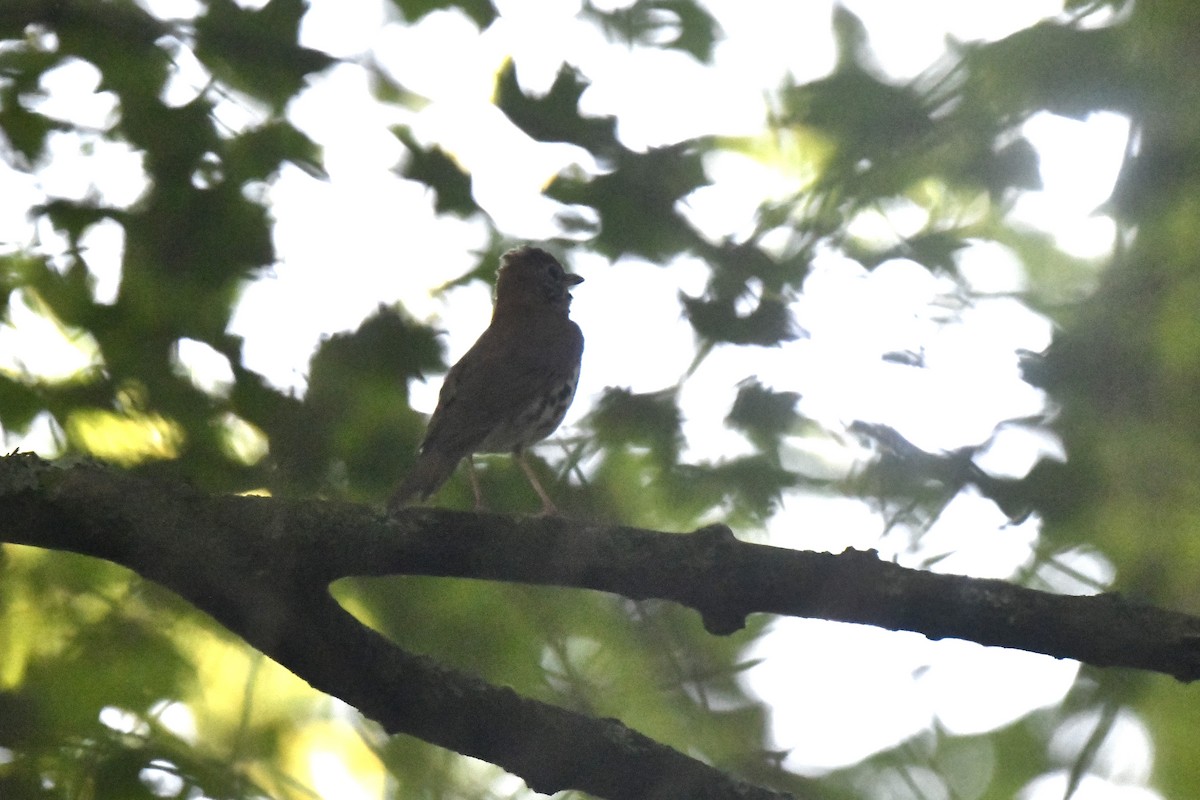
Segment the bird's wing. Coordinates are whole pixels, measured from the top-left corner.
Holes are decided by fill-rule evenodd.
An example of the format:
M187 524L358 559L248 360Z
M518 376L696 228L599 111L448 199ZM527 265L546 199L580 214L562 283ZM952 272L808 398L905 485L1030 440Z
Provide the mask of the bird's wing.
M429 423L422 449L432 448L461 457L472 452L497 425L513 419L542 393L570 377L578 367L583 345L582 335L575 323L559 316L555 325L537 324L491 325L446 375L435 411Z

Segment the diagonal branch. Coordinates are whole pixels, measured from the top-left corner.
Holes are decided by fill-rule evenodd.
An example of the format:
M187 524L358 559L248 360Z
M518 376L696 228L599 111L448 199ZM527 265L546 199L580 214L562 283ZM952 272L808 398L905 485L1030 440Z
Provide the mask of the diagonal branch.
M1133 602L1112 593L1087 596L1056 595L997 580L924 572L881 561L873 551L847 551L837 554L790 550L738 541L725 526L713 526L685 535L544 519L525 519L418 509L397 523L402 535L377 539L373 553L351 552L354 563L337 565L344 575L413 574L480 578L601 590L636 599L656 598L675 601L698 610L711 634L728 634L740 629L751 612L841 621L922 633L932 639L954 638L1078 660L1096 666L1133 668L1164 673L1185 682L1200 679L1200 618Z
M530 699L396 646L349 615L326 592L330 580L367 553L349 553L374 538L393 539L398 531L382 514L360 506L231 496L208 496L184 486L136 478L104 467L83 465L60 469L30 454L0 458L0 541L82 553L118 563L174 591L315 688L344 700L392 734L403 733L501 766L544 794L575 788L611 800L780 800L793 795L753 786L645 736L612 719L598 719Z
M1153 670L1191 681L1200 675L1200 618L1127 602L1116 596L1058 596L998 581L925 573L882 562L872 553L816 554L743 543L721 526L681 535L571 521L415 509L392 519L365 507L337 503L204 495L186 487L144 480L94 465L58 469L32 455L0 458L0 540L73 551L120 563L176 592L322 691L338 696L384 726L502 766L544 793L575 787L608 798L766 798L783 796L745 784L609 720L599 720L533 701L394 646L353 619L324 590L331 581L342 576L404 574L478 578L609 591L635 599L656 598L676 601L699 610L710 632L727 634L739 628L748 614L762 612L839 620L1034 651L1095 664Z

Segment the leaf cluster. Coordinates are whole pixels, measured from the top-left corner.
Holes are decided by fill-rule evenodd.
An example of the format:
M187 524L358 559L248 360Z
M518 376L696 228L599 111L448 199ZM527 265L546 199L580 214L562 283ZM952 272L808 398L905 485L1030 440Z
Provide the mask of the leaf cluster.
M1195 605L1191 537L1195 525L1197 326L1194 216L1198 195L1195 8L1182 0L1155 5L1073 1L1066 14L989 43L955 44L946 60L912 81L897 81L877 69L861 21L839 6L830 24L839 56L828 76L803 84L787 78L769 98L769 124L759 137L700 136L638 151L620 139L617 118L580 112L589 76L565 63L546 93L526 90L511 62L496 75L494 105L536 143L569 143L589 153L596 169L569 168L545 189L560 206L561 249L598 254L612 263L701 261L708 269L703 289L678 301L697 342L694 369L719 349L785 348L806 333L794 310L815 259L833 252L870 270L902 258L950 279L963 306L978 298L959 268L958 253L976 241L996 242L1016 254L1030 280L1025 300L1063 326L1049 354L1028 357L1025 373L1062 407L1053 428L1072 453L1067 466L1044 463L1024 479L996 479L975 466L984 441L949 453L926 453L874 421L833 432L804 417L797 392L745 375L725 422L748 443L748 454L711 462L691 458L678 397L687 380L650 394L612 387L557 457L537 465L563 475L561 505L569 514L681 529L715 517L761 525L788 491L812 490L864 497L918 531L964 490L989 496L1015 520L1035 514L1047 520L1048 556L1029 571L1035 582L1054 553L1087 544L1104 549L1145 596L1174 605ZM33 175L68 149L83 157L109 145L136 155L141 191L119 200L96 178L85 196L48 196L29 213L44 238L0 250L0 316L31 308L78 348L88 367L54 379L27 365L0 367L0 424L9 435L49 426L63 455L99 455L143 472L172 473L208 490L379 501L410 462L423 422L409 404L410 383L446 367L436 333L398 306L380 307L354 330L328 337L312 357L302 397L276 387L244 364L242 341L228 330L242 290L278 268L265 189L286 169L324 178L321 147L288 119L289 104L338 60L301 44L302 0L271 0L257 9L211 0L191 19L162 20L131 0L10 0L0 5L0 154L10 169ZM247 682L242 704L204 706L200 664L224 648L208 624L137 580L102 566L6 548L0 552L0 718L21 721L0 730L0 796L71 797L86 783L100 796L151 795L146 770L160 767L207 796L305 795L281 765L289 755L286 678L274 674ZM708 637L694 617L670 607L546 590L410 578L347 582L336 589L340 602L382 632L421 651L543 700L628 722L648 734L759 780L832 796L921 768L930 754L1023 764L997 773L991 790L1005 793L1055 765L1043 758L1047 727L1019 725L988 739L933 733L813 788L781 770L767 742L767 710L739 682L750 640ZM1107 210L1132 238L1108 277L1004 217L1016 197L1039 187L1039 162L1022 126L1043 111L1082 119L1100 110L1128 114L1139 135ZM723 33L711 13L695 2L641 0L615 10L585 2L580 15L626 46L673 49L708 64ZM449 151L399 124L392 131L407 153L396 175L431 189L435 211L485 226L490 242L461 281L490 280L497 256L511 243L475 199L472 177ZM791 176L791 192L762 201L747 232L702 230L688 212L689 197L709 186L716 156L746 158ZM385 766L398 796L417 786L431 795L482 785L434 748L362 730L362 739ZM113 111L99 127L46 111L46 76L83 64L98 75L94 93L111 98ZM861 444L872 460L844 481L804 473L785 457L799 442L841 438ZM500 17L492 2L394 0L393 9L408 22L451 10L484 29ZM1071 697L1081 710L1118 700L1161 710L1163 694L1098 678ZM855 220L902 206L923 212L921 229L882 241L853 234ZM519 472L489 460L481 476L499 511L527 508ZM166 701L200 709L201 734L191 742L156 719ZM216 387L201 382L180 354L197 345L229 368L230 380ZM105 230L122 241L114 291L101 292L104 267L93 242ZM110 706L138 720L132 734L97 722ZM1162 782L1185 797L1193 788L1179 766L1162 767ZM1163 726L1163 752L1181 752L1189 727ZM471 501L464 480L455 478L438 500L463 507ZM413 97L377 73L379 97L401 103ZM1148 558L1143 527L1164 547ZM892 357L921 370L919 353Z

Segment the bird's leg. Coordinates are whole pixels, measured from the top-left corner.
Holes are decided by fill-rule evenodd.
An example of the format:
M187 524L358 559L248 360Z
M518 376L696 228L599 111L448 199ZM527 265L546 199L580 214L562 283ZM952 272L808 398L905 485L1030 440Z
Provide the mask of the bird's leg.
M530 482L534 490L541 500L543 505L542 516L558 515L558 510L546 492L540 484L531 466L528 463L524 451L517 451L514 455L518 464Z
M482 490L476 467L473 459L473 455L469 455L467 459L469 470L469 477L475 500L474 510L478 512L487 511L486 506L484 502Z

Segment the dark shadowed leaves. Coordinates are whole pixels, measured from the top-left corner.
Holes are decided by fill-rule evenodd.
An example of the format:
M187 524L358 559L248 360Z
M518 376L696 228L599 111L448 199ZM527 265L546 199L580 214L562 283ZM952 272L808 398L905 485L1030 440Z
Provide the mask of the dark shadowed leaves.
M755 379L748 379L741 384L733 406L725 420L728 425L746 434L757 447L768 453L778 446L779 439L790 431L799 419L795 407L800 398L799 394L787 391L779 392L767 388Z
M409 156L400 171L404 177L425 184L435 193L435 210L439 213L453 213L466 217L480 210L473 197L471 176L453 159L439 147L435 146L427 148L420 145L407 128L397 127L391 130L409 151Z
M229 142L223 162L228 178L240 184L256 180L266 180L275 175L285 163L290 163L314 178L327 178L322 162L322 148L289 123L279 120L272 120L261 126L247 131Z
M592 19L612 38L630 44L649 45L680 50L688 53L702 63L710 63L715 44L720 33L719 27L714 17L703 7L685 0L639 0L631 5L610 10L603 10L590 3L585 3L582 15Z
M26 45L0 50L0 128L12 149L24 157L26 168L41 159L48 133L66 126L30 109L22 98L38 94L40 79L44 73L62 62L62 54L55 52L49 52Z
M616 121L614 117L583 117L578 110L579 98L588 85L577 70L564 64L560 69L553 84L545 96L537 97L526 94L518 83L515 65L510 61L503 68L497 78L494 102L516 125L536 140L546 142L564 142L576 144L599 156L609 154L618 146L615 134Z
M398 9L405 19L414 22L435 11L444 10L458 10L474 21L477 26L482 29L488 27L499 14L490 0L391 0L392 4Z
M0 373L0 428L15 433L25 433L37 414L44 409L44 402L33 387Z
M213 114L213 100L202 94L185 104L177 107L168 106L156 97L135 96L125 99L119 129L129 142L146 154L146 170L153 179L162 183L190 178L206 154L218 152L222 146Z
M559 175L546 191L547 195L568 205L588 206L596 210L600 219L600 229L592 243L593 248L612 259L628 253L639 255L659 263L675 254L700 245L703 241L677 211L676 204L693 190L709 183L703 167L703 156L709 145L705 142L685 142L640 153L621 148L611 160L612 171L598 176Z
M964 49L962 57L967 83L962 89L969 113L980 112L1015 123L1040 109L1080 119L1098 110L1131 110L1136 98L1129 62L1129 40L1120 27L1091 28L1054 22L1043 22L986 46L974 46ZM976 106L984 103L988 109Z
M272 442L273 453L293 491L350 493L353 497L376 498L387 492L412 458L424 423L407 403L409 381L443 366L441 347L433 332L394 308L381 307L352 333L338 334L322 343L309 364L309 389L302 403L277 407L278 415L264 421Z
M746 313L738 311L738 298L732 297L697 298L680 295L688 317L699 336L708 341L747 345L773 346L797 338L797 332L789 309L780 299L771 297L760 297L753 309Z
M797 476L781 467L774 455L756 454L710 464L681 465L663 478L671 488L670 496L679 496L683 502L693 503L695 510L711 509L720 505L723 511L727 510L730 524L745 525L762 525L776 508L784 490L798 484Z
M243 9L232 0L210 0L203 15L196 20L196 55L219 77L233 87L267 103L278 113L301 88L306 76L330 66L335 60L323 52L300 46L297 41L300 20L307 9L307 0L270 0L258 10Z
M919 233L883 250L858 247L853 243L848 243L846 249L849 256L869 269L894 259L909 259L918 263L933 271L939 271L952 274L957 271L956 253L968 245L964 232L933 230Z
M781 96L783 103L780 123L809 126L822 131L843 155L843 159L850 164L859 159L878 160L899 148L910 148L932 130L933 123L920 98L911 89L887 83L856 64L850 63L824 79L784 89Z
M681 430L682 418L677 403L677 393L674 388L650 393L633 393L627 389L607 388L594 410L589 416L586 423L595 434L599 444L606 446L631 446L648 448L664 465L676 462L682 439Z

